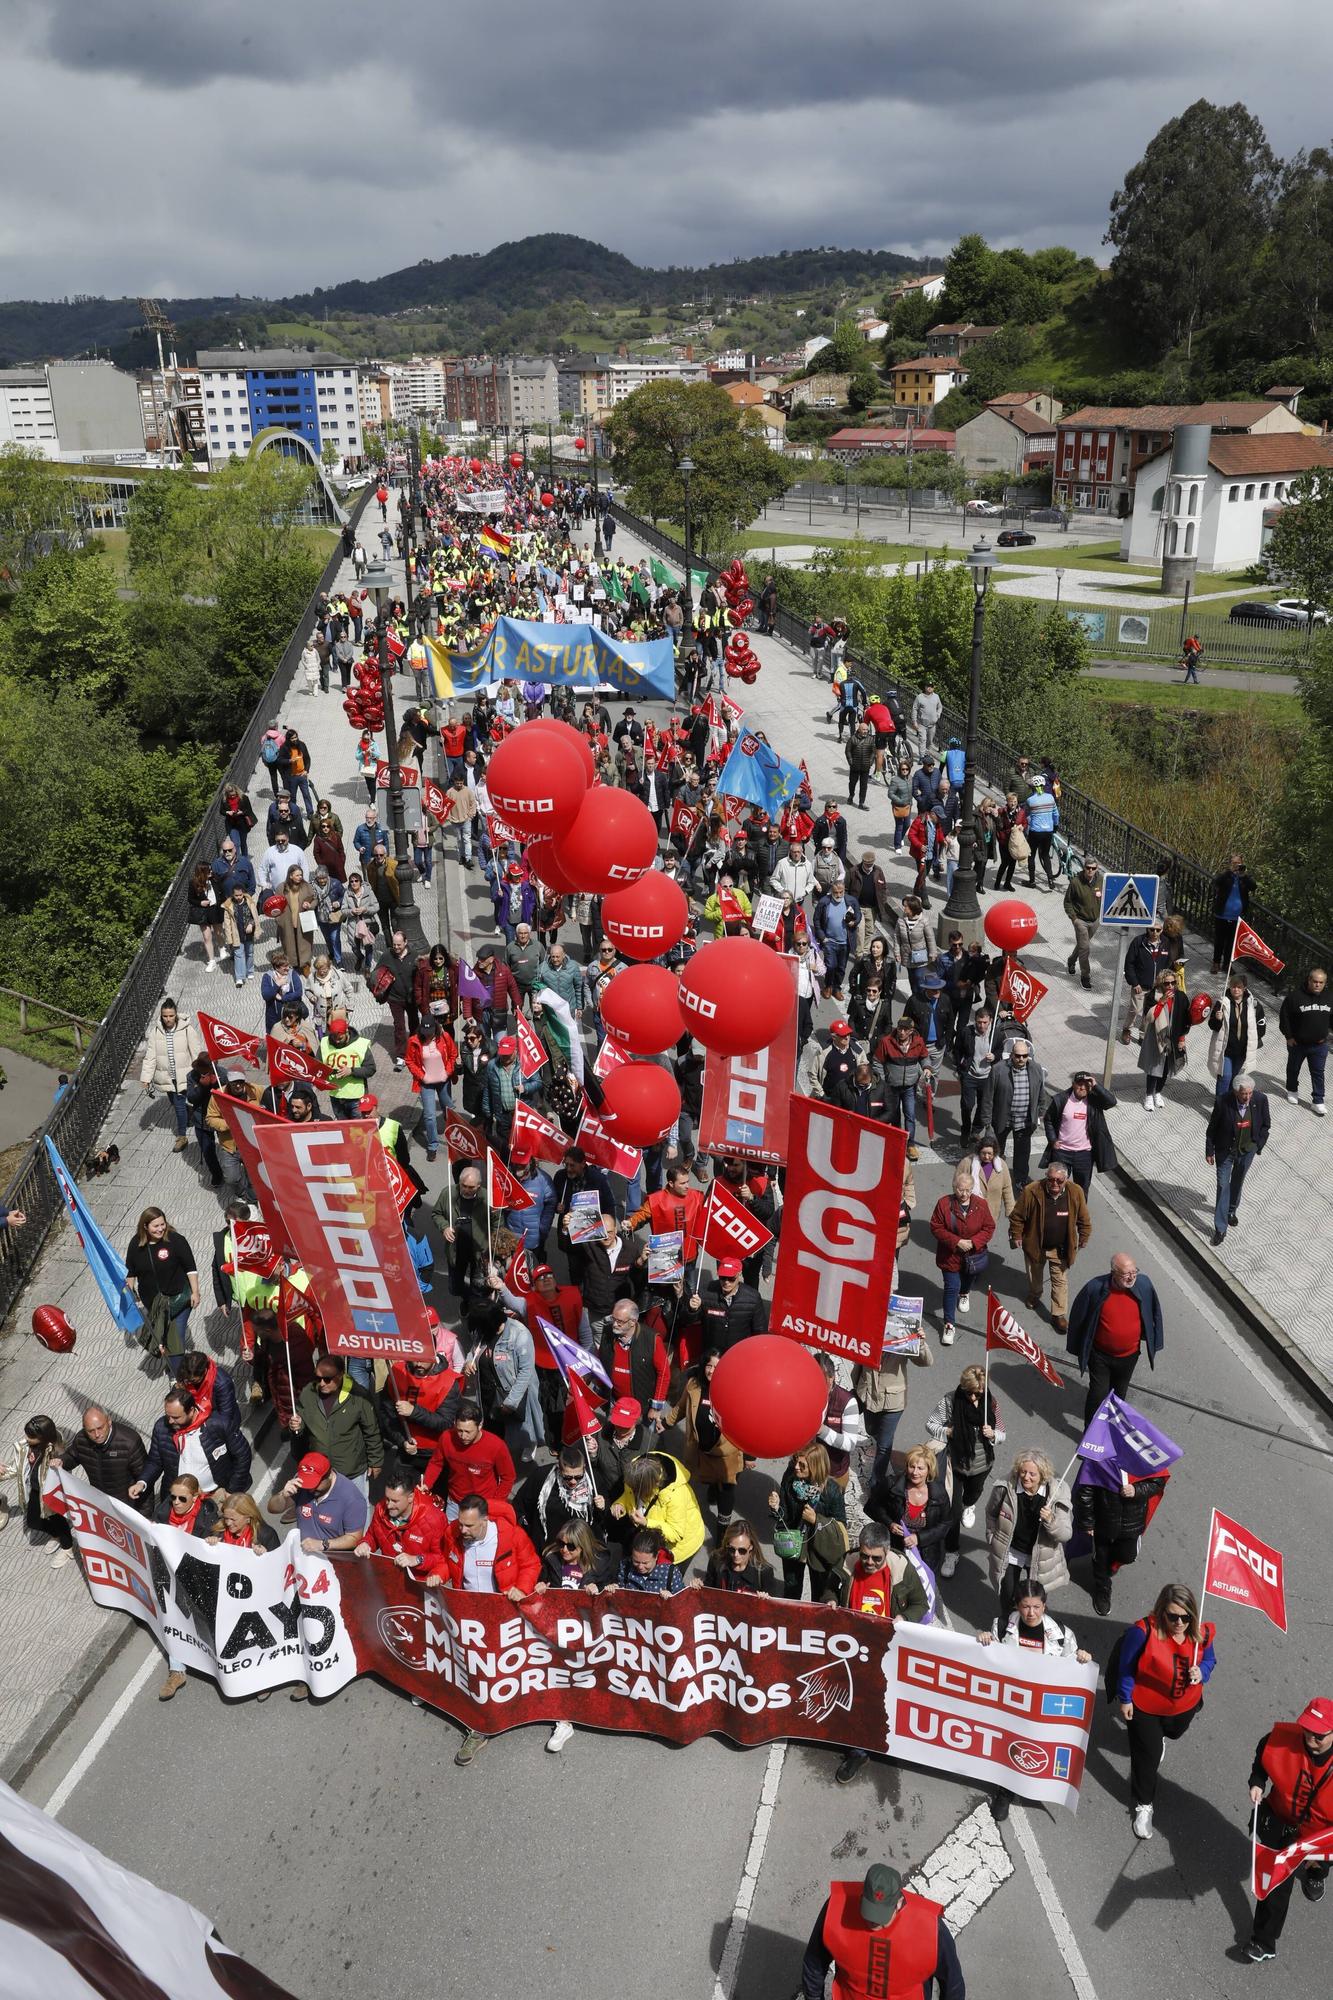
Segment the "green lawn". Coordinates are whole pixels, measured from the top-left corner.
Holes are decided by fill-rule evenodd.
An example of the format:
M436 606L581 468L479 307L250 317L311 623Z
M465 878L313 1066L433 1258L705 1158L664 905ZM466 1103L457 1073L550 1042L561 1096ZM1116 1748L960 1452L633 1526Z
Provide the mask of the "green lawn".
M20 1025L20 1003L6 995L0 995L0 1045L22 1053L56 1071L73 1071L82 1057L75 1044L73 1026L47 1013L35 999L28 1009L28 1026L25 1031ZM94 1024L83 1029L83 1048L87 1050Z
M1083 695L1102 704L1133 703L1177 711L1212 713L1252 711L1266 722L1298 726L1305 720L1303 707L1295 694L1227 688L1205 684L1186 688L1182 683L1112 679L1084 676L1079 684Z

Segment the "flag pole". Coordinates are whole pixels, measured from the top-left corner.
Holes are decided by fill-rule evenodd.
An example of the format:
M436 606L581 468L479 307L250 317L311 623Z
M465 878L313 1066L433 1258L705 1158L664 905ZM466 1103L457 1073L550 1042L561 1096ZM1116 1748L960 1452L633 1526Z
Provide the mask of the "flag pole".
M1255 1800L1252 1804L1251 1827L1251 1873L1250 1888L1257 1904L1259 1900L1257 1884L1257 1821L1260 1802Z
M1204 1605L1207 1593L1207 1580L1214 1539L1217 1511L1215 1506L1211 1511L1207 1546L1205 1560L1205 1571L1203 1583L1198 1602L1200 1629L1202 1633ZM1193 1665L1198 1666L1201 1643L1201 1638L1194 1643Z

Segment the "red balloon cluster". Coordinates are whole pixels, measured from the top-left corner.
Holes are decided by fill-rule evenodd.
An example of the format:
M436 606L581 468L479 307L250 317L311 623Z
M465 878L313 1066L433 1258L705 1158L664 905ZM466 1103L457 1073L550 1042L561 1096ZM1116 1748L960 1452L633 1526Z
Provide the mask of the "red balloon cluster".
M680 974L678 993L687 1028L708 1051L730 1057L753 1054L772 1043L785 1026L795 1006L795 988L769 949L757 939L740 937L716 941L699 949Z
M746 1455L764 1459L785 1458L811 1444L819 1429L829 1390L814 1351L782 1335L764 1334L743 1339L721 1356L708 1388L720 1430Z
M734 631L728 640L724 655L724 668L729 677L738 678L747 684L754 684L762 663L752 647L749 638L744 632Z
M747 572L738 558L719 574L718 582L726 598L728 606L727 617L733 628L742 628L754 609L754 601L751 594Z

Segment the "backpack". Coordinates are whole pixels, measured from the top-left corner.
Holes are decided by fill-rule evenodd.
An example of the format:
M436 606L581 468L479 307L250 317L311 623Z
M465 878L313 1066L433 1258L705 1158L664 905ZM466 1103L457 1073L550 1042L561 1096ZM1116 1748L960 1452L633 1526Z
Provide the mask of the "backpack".
M272 767L277 765L281 749L285 739L281 732L270 730L263 735L260 747L261 759L266 766Z

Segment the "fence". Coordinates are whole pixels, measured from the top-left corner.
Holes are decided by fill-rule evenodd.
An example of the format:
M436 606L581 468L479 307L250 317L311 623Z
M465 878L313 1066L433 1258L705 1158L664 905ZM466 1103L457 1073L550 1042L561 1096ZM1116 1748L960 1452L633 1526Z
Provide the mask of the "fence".
M18 1001L19 1033L25 1035L30 1031L30 1010L35 1010L40 1016L49 1017L56 1023L68 1024L76 1050L81 1057L85 1038L95 1032L97 1024L90 1020L44 1002L38 998L18 990L0 986L0 998Z
M73 1172L79 1170L122 1083L130 1058L143 1035L145 1020L164 991L187 931L187 893L191 873L199 861L211 860L217 843L221 783L214 803L196 833L160 903L144 939L93 1036L87 1052L4 1193L3 1208L23 1210L27 1219L23 1229L0 1231L0 1322L8 1315L48 1231L64 1205L46 1161L43 1139L48 1134ZM248 787L258 761L260 740L285 695L312 626L317 596L332 587L343 558L339 547L331 555L269 683L257 703L222 781ZM355 526L371 495L367 491L352 518Z
M1062 830L1076 852L1094 854L1105 870L1159 875L1163 884L1160 908L1178 912L1193 929L1211 937L1213 922L1213 878L1206 870L1072 786L1062 785L1060 806ZM1308 969L1333 962L1333 943L1313 937L1264 904L1253 903L1248 919L1285 966L1287 984L1297 983ZM1015 766L1016 754L1012 747L983 732L974 745L977 776L998 792ZM684 550L674 539L616 505L613 510L618 522L654 551L683 570ZM807 629L803 621L779 607L775 621L778 636L801 653L807 652ZM857 675L873 693L899 692L900 681L886 674L874 661L858 658ZM966 717L946 707L942 717L943 733L965 736ZM716 576L718 568L696 551L692 563ZM1249 978L1268 979L1269 975L1254 961L1245 962Z

